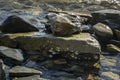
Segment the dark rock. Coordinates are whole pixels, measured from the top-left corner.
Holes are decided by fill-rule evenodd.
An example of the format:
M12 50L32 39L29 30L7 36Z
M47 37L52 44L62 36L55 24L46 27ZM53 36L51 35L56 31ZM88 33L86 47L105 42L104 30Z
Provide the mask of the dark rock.
M35 69L29 68L22 66L16 66L12 68L12 70L11 68L9 72L11 77L25 77L35 75L41 75L43 73L40 71Z
M8 57L8 60L13 60L10 62L14 61L12 62L18 62L18 63L23 61L24 59L23 55L21 50L9 48L8 47L0 46L0 55L3 59L7 59Z
M5 77L5 73L3 67L3 62L4 61L0 60L0 80L6 80Z
M120 53L120 47L117 46L112 44L108 44L107 47L107 51L114 54L115 53Z
M25 21L21 18L15 15L11 15L13 16L9 16L2 24L1 27L1 31L4 33L14 33L27 32L31 32L40 31L32 25Z
M113 33L110 27L102 23L97 23L97 24L93 26L93 29L95 33L98 37L100 39L104 41L105 40L109 40L113 37Z
M107 9L105 10L99 10L92 13L93 19L93 23L95 24L99 22L101 22L109 25L112 29L119 28L120 12L119 10Z

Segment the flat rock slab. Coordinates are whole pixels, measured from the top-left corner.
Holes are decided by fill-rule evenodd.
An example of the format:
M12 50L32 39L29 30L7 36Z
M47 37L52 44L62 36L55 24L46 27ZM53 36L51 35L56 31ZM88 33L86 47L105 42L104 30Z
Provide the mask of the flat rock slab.
M61 51L59 52L72 52L85 53L94 54L98 54L102 51L100 51L100 46L97 40L94 38L88 33L83 33L71 36L72 37L56 37L50 34L43 33L39 33L39 35L27 36L16 37L15 40L19 43L20 47L24 49L29 51L30 50L42 50L44 47L44 50L50 50L48 51L52 50L57 52Z
M35 75L39 75L43 73L42 72L38 70L26 67L22 66L16 66L12 68L12 70L11 68L9 72L11 77L23 77Z
M21 50L19 49L15 49L2 46L0 46L0 56L5 57L3 58L7 58L21 62L24 60L23 54Z

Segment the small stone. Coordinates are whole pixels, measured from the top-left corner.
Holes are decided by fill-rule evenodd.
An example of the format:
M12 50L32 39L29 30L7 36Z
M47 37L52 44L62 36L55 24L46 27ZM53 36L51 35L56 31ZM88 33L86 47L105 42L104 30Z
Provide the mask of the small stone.
M111 53L120 53L120 48L115 45L111 44L108 44L107 47L107 51L109 51Z
M11 68L9 72L11 77L24 77L34 75L41 75L43 73L40 71L35 69L22 66L16 66L12 68L12 70Z
M58 59L54 61L54 63L59 65L66 64L67 64L67 61L64 59Z
M110 80L120 80L120 76L119 75L112 72L102 72L102 74L101 75L105 77L108 77L109 79Z

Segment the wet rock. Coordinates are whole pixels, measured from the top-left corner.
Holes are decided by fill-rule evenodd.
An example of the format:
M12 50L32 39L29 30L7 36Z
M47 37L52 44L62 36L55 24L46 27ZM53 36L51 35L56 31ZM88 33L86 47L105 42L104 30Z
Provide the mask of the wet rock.
M110 27L102 23L97 23L97 24L93 26L93 29L95 33L98 37L99 38L102 40L109 40L113 37L113 33Z
M22 51L18 49L14 49L2 46L0 46L0 56L3 58L9 58L7 59L12 60L11 63L12 61L16 62L19 61L17 62L22 62L24 59Z
M11 68L9 72L11 77L25 77L35 75L41 75L43 73L41 71L34 69L22 66L16 66L12 68L12 70Z
M97 23L100 22L108 24L112 29L119 28L120 12L119 10L108 9L104 9L106 10L102 10L96 11L92 13L93 19L93 23Z
M61 15L53 14L48 14L47 17L49 21L51 24L51 29L53 34L57 36L70 36L77 31L78 31L78 27L73 24L69 19Z
M112 80L119 80L120 78L120 76L119 75L112 72L102 72L102 76L105 77L107 78L105 79Z
M115 45L111 44L108 44L107 47L107 51L109 51L111 53L120 53L120 48Z
M5 77L5 73L3 69L3 62L4 61L0 60L0 80L6 80Z
M15 80L47 80L49 79L42 78L41 79L39 75L35 75L33 76L24 77L16 78L12 79Z
M115 33L117 37L118 40L120 40L120 30L115 29Z
M27 32L32 32L39 31L39 30L29 23L25 21L21 18L15 15L11 15L13 16L9 16L2 24L1 27L1 31L4 33L14 33Z

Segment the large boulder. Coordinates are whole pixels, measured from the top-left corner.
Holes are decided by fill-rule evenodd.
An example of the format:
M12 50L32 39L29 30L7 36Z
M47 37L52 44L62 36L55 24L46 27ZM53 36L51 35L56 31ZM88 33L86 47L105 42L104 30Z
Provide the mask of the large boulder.
M88 33L83 33L71 36L72 37L56 37L50 34L42 33L38 35L40 36L38 38L37 35L31 36L26 36L16 37L15 40L19 43L19 47L23 49L27 52L32 51L40 51L36 53L32 52L34 53L29 53L27 54L33 55L35 54L36 55L34 59L33 57L31 58L35 60L39 60L41 59L42 61L46 59L51 59L49 58L57 57L58 54L60 58L57 58L60 60L55 60L54 62L59 64L66 63L66 61L67 60L73 60L69 62L72 63L72 61L77 60L76 62L78 61L85 60L87 61L89 56L89 61L94 60L94 61L98 61L99 59L99 54L101 53L100 46L97 40L94 38ZM65 60L63 59L67 59Z
M12 70L11 68L9 72L11 77L25 77L35 75L41 75L43 73L40 71L35 69L22 66L16 66L12 68Z
M53 13L51 13L47 15L47 18L48 20L51 24L51 29L53 34L57 36L71 36L73 33L81 31L80 30L80 28L73 24L67 17Z
M18 49L14 49L2 46L0 46L0 57L2 57L4 59L13 60L10 62L14 61L12 62L18 62L18 63L23 61L24 59L22 51Z
M3 33L16 33L27 32L31 32L40 31L38 29L26 21L19 17L15 15L11 15L13 16L10 16L2 23L1 28L0 28Z
M102 23L97 23L97 24L93 26L93 29L95 33L98 37L99 38L102 40L108 40L112 38L113 37L113 33L110 27Z

